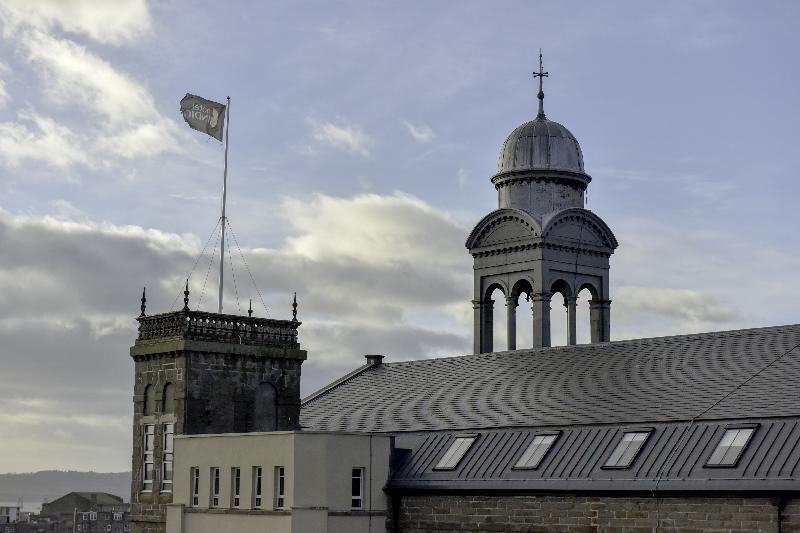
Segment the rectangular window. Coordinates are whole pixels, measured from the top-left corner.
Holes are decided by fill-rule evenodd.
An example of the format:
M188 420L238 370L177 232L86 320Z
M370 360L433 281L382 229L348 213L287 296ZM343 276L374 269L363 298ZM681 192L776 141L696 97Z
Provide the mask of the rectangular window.
M513 468L516 469L536 469L539 465L556 440L559 434L540 434L535 436L526 450L519 459Z
M364 495L364 468L352 468L351 479L352 477L351 490L351 509L363 509Z
M285 510L285 469L282 465L277 467L275 467L275 502L274 506L275 510Z
M237 467L233 467L231 471L231 508L240 508L241 481L241 469Z
M143 464L142 491L153 491L154 457L154 425L148 424L143 427Z
M730 428L726 429L721 440L713 452L706 465L709 466L732 467L736 466L741 455L754 433L757 427L743 427L741 428Z
M652 430L645 431L629 431L624 433L622 438L613 452L606 462L603 468L628 468L632 463L648 438Z
M262 504L262 467L253 467L253 508L261 508Z
M199 492L200 482L199 478L200 472L198 467L192 467L191 470L191 485L192 503L192 507L199 507Z
M96 521L97 519L97 513L93 511L89 513L89 520L92 521Z
M476 439L478 435L465 435L463 436L457 436L445 454L441 458L434 468L434 470L454 470L458 464L462 459L470 448Z
M219 507L220 503L220 467L212 467L211 470L210 481L211 507Z
M167 492L171 492L173 483L173 448L174 426L173 424L164 424L163 429L163 436L162 469L161 490Z

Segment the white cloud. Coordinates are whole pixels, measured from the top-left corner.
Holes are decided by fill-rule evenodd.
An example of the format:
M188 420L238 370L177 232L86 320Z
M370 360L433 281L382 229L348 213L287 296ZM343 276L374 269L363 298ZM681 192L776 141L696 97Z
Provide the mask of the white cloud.
M330 122L310 120L312 132L312 137L317 141L328 145L334 148L366 157L370 155L368 148L372 141L369 136L355 126L349 125L337 125Z
M44 79L45 92L51 101L65 108L80 108L102 119L102 133L98 135L97 148L101 150L108 149L123 157L153 156L163 152L176 149L177 126L174 121L164 118L157 110L154 99L147 89L128 76L118 71L109 63L90 52L86 48L71 41L58 39L39 31L22 32L22 44L30 61L38 66Z
M420 143L427 143L431 141L435 138L435 134L431 128L425 124L415 125L404 120L403 123L413 138Z
M30 110L18 112L17 122L0 122L0 158L12 167L17 167L25 160L41 161L51 166L63 169L76 164L92 166L90 161L82 146L80 138L68 128L57 123L53 119L41 116Z
M86 0L4 0L0 6L0 13L6 24L12 26L26 25L46 30L58 27L67 32L85 35L98 42L112 44L117 44L142 38L150 32L152 22L146 0L120 0L108 1Z
M10 77L11 73L11 70L8 65L0 61L0 109L6 106L10 99L6 86L6 78Z

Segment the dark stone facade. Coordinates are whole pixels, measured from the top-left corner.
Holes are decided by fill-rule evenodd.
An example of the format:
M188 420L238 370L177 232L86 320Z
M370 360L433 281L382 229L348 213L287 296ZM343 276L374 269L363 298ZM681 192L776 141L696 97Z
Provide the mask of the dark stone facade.
M139 336L131 351L135 364L132 475L130 522L137 533L163 533L165 526L165 505L172 502L171 488L162 486L162 465L165 426L172 423L175 435L237 433L266 430L291 430L299 427L301 365L307 356L297 342L298 321L283 321L185 311L140 318ZM144 490L144 427L153 424L154 437L152 490Z
M534 532L651 533L655 531L693 533L713 532L718 533L751 532L787 533L800 531L800 499L783 497L682 495L657 497L625 495L618 496L565 494L561 495L472 495L452 494L448 495L401 495L399 499L397 522L390 518L387 522L387 530L399 533L423 533L451 531L470 532Z

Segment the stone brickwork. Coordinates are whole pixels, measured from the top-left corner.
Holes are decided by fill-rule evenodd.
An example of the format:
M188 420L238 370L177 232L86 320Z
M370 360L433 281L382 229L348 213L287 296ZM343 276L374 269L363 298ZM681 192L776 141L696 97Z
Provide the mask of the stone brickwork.
M243 433L262 430L291 430L299 427L301 365L307 356L296 341L299 322L240 317L184 310L176 313L140 317L139 337L131 350L135 365L132 472L130 522L135 533L161 533L165 532L166 504L172 502L171 486L162 486L162 467L165 426L171 423L175 435L196 434ZM153 424L153 490L144 490L144 427Z
M399 509L398 530L392 529L395 522L390 518L387 522L387 529L399 533L424 533L444 531L477 532L555 532L559 531L617 533L662 532L704 533L763 532L779 533L800 532L800 499L784 500L783 506L779 497L677 496L662 497L624 496L533 495L506 495L496 496L474 495L402 495ZM778 514L782 507L780 526Z

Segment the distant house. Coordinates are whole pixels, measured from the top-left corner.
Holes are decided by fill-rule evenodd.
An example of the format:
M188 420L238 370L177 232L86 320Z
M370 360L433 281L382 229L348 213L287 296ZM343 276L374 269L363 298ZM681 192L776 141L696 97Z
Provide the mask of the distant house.
M51 530L58 533L121 533L129 531L128 520L129 505L123 502L123 498L103 492L71 492L51 502L42 504L41 518L48 518L58 525Z
M20 519L21 510L22 508L21 504L8 504L4 503L0 505L0 524L7 524L11 523L16 522Z

